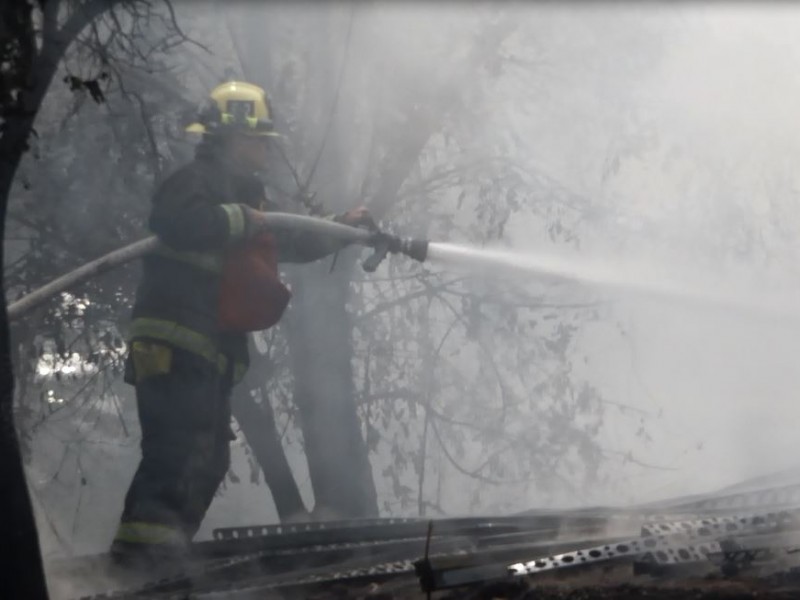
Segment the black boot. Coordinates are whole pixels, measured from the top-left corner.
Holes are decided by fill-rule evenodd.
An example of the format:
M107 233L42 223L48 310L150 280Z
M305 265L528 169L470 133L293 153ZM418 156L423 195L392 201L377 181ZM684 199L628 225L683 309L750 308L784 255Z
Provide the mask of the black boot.
M156 579L169 572L179 570L188 560L188 547L168 544L155 544L137 543L115 540L112 544L109 552L112 564L127 570L140 571L151 575L151 579Z

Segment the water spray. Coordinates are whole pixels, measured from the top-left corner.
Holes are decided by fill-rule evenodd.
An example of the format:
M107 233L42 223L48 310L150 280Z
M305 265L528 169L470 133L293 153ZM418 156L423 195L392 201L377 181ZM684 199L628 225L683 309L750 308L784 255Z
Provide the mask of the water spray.
M653 265L630 260L617 260L549 253L545 251L523 253L501 249L477 248L456 244L431 242L427 245L426 260L454 268L468 268L471 273L479 273L495 276L501 275L522 276L559 283L570 282L582 284L607 292L622 292L627 296L635 296L718 309L724 309L795 321L800 320L800 302L795 298L771 296L761 290L755 291L738 286L724 286L724 282L687 278L685 271L678 280L656 270Z

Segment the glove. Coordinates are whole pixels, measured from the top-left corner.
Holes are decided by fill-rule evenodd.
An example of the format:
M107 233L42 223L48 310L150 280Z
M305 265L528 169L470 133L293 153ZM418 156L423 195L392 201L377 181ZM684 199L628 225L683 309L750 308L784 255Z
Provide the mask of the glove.
M378 231L378 227L372 216L366 208L362 206L351 210L341 215L335 216L334 221L342 224L354 227L360 227L372 231Z

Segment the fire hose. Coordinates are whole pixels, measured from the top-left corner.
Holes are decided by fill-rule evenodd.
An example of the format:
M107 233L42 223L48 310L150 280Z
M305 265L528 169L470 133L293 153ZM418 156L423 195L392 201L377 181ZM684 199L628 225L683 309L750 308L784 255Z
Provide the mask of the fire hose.
M428 241L403 238L381 231L370 230L346 225L319 218L287 213L275 213L269 212L266 219L266 228L271 231L290 230L334 238L350 244L357 244L373 248L373 253L361 264L366 272L373 272L389 253L405 255L422 263L427 257ZM8 319L12 321L19 318L57 294L104 272L143 256L155 250L161 243L156 237L152 236L106 254L54 280L8 305Z

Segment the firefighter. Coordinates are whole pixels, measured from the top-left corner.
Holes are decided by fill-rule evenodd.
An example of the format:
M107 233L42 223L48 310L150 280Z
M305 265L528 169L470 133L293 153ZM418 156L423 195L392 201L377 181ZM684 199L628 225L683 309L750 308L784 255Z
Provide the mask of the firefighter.
M144 258L143 273L133 309L125 381L135 386L141 433L142 458L126 496L122 517L110 552L117 561L180 556L186 551L229 467L229 444L232 439L230 391L248 367L246 332L267 328L278 321L291 296L278 277L277 262L312 262L343 248L343 242L306 234L266 232L264 211L276 208L269 203L256 172L265 166L269 145L276 138L265 90L246 82L230 81L214 89L207 105L187 131L203 134L193 161L166 178L154 195L149 225L162 244L156 252ZM359 208L333 219L347 225L375 227L367 210Z

